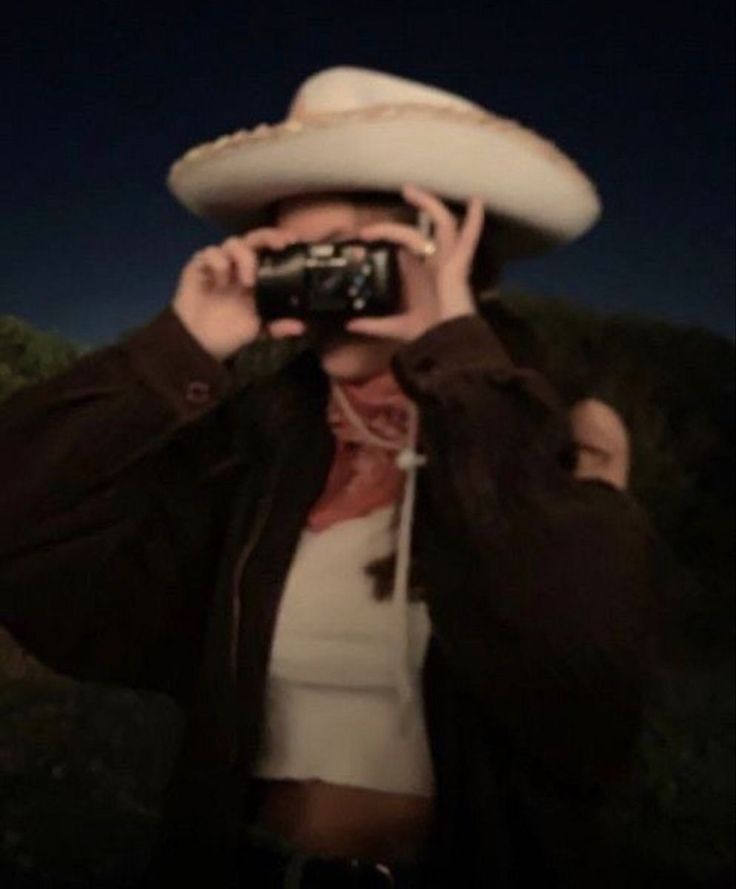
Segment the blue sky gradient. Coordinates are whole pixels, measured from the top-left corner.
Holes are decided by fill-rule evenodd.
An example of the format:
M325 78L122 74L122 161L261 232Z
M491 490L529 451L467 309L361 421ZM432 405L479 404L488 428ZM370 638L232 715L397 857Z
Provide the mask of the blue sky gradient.
M6 219L1 249L5 279L0 296L0 313L13 314L86 345L101 346L153 316L171 299L180 268L193 251L221 239L221 233L187 214L167 192L164 181L169 165L190 146L231 131L281 119L300 79L334 64L365 65L436 84L531 126L566 150L596 182L605 206L601 222L580 241L545 257L509 265L505 275L508 285L566 298L599 311L643 314L734 336L733 5L720 0L700 5L542 3L525 0L432 5L401 3L252 3L224 1L150 8L138 3L85 3L46 8L42 17L29 6L10 12L4 151Z

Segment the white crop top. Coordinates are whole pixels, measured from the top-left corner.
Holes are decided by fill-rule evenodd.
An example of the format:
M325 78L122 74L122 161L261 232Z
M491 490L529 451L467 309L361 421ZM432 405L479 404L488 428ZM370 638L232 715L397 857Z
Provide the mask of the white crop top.
M318 533L306 528L301 535L285 585L275 629L267 687L266 733L262 753L254 769L257 776L275 778L311 779L430 797L434 794L433 773L423 717L420 675L431 628L425 603L394 603L373 598L373 580L363 568L370 561L394 551L397 533L390 527L394 505L373 510L368 516L342 521ZM396 605L406 609L406 676L411 690L402 707L396 687Z

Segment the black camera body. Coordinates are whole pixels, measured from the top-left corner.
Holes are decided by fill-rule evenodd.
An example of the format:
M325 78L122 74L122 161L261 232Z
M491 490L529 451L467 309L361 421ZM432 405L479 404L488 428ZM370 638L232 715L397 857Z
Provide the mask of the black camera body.
M334 243L297 243L279 251L267 250L260 252L255 291L256 306L260 316L265 322L283 318L295 318L307 320L341 320L365 316L383 316L397 313L400 308L400 289L396 245L386 241L363 242L357 239Z

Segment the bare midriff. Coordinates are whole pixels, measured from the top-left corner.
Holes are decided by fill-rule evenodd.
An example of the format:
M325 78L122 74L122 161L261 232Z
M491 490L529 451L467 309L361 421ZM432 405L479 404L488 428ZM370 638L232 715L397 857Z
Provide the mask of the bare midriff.
M282 837L303 850L312 854L333 855L396 863L417 862L429 830L434 809L433 798L334 784L317 780L285 780L259 779L262 794L260 807L255 820L256 824Z

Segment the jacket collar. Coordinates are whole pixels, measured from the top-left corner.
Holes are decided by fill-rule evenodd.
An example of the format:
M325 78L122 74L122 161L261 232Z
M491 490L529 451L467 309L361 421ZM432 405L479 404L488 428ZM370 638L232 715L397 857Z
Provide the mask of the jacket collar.
M278 445L287 431L296 427L300 428L314 423L315 418L326 425L326 411L329 394L329 378L322 368L317 355L310 349L305 349L290 360L276 372L255 380L244 397L248 404L246 411L250 433L255 433L269 454Z

